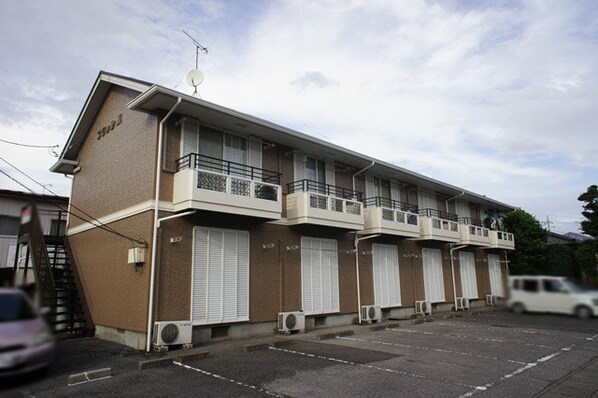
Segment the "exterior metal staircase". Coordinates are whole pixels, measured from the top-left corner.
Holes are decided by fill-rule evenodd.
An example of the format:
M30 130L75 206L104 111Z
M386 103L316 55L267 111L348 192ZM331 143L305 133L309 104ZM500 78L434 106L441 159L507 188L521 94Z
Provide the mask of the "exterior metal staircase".
M93 335L94 329L79 279L65 232L66 220L66 212L61 211L49 212L45 211L44 220L52 221L49 229L40 222L40 215L35 205L31 204L23 208L19 233L17 252L25 251L24 264L15 263L16 284L28 288L34 298L42 308L48 308L47 321L58 338L80 337ZM28 283L27 272L32 270L34 275L34 285Z

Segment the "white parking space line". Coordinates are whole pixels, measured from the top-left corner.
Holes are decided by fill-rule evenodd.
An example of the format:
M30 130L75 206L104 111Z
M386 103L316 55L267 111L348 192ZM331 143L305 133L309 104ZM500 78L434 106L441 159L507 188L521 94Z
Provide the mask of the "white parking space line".
M342 340L361 342L364 342L372 344L377 344L387 346L393 346L397 347L410 349L431 351L450 354L455 354L463 356L473 357L481 359L497 361L503 361L516 364L523 365L529 362L506 359L462 352L455 351L451 350L412 345L379 341L347 337L336 337L337 339Z
M512 331L527 334L532 334L553 337L558 336L557 334L540 331L536 330L526 329L519 329L511 327L489 326L481 327L481 323L468 325L455 323L445 322L434 322L434 326L435 325L466 328L474 328L478 330L483 329L489 330L493 330Z
M598 338L598 334L595 335L591 337L587 337L586 340L591 341L593 341L597 339Z
M231 379L225 377L211 372L207 371L182 363L178 361L173 361L173 364L191 370L195 371L202 374L210 377L228 382L243 387L251 389L257 392L263 393L270 396L279 397L283 397L285 396L274 392L245 383Z
M317 355L299 351L286 349L275 347L269 347L270 350L296 355L343 364L348 365L356 366L387 373L398 374L404 376L418 379L422 379L445 384L449 384L472 389L475 391L482 391L487 388L484 386L474 386L441 379L426 377L428 376L386 368L384 368L373 365L354 362L331 357Z
M409 333L427 335L433 335L447 337L452 337L456 338L474 340L491 342L498 343L506 343L517 344L521 345L522 343L518 341L484 337L473 337L469 335L456 334L450 333L437 333L426 331L419 331L407 329L386 328L385 330L395 332ZM546 345L539 344L523 343L523 345L533 347L540 348L557 349L558 347Z
M570 351L574 345L564 347L557 351L545 356L540 358L533 362L527 364L523 366L508 374L502 376L499 380L494 383L485 384L486 390L493 387L502 381L510 379L520 374L541 364L557 357L565 352ZM480 392L479 388L473 390L460 396L459 398L467 398L472 396Z

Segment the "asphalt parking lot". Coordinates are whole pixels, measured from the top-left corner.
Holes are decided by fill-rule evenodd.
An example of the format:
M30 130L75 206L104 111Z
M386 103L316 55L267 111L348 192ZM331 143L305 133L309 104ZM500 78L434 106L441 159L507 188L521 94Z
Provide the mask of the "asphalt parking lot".
M300 335L220 342L189 350L173 351L167 354L145 354L94 339L75 340L62 342L57 363L47 374L14 382L0 390L0 395L20 397L141 396L290 396L299 397L332 396L355 397L370 396L517 397L598 396L598 319L584 320L554 315L517 315L502 311L461 314L437 314L420 324L412 321L388 322L378 326L352 326L318 330ZM111 376L68 386L68 376L74 373L101 368L111 368ZM139 362L165 358L160 366L139 370ZM182 353L208 352L210 357L198 359L178 357Z

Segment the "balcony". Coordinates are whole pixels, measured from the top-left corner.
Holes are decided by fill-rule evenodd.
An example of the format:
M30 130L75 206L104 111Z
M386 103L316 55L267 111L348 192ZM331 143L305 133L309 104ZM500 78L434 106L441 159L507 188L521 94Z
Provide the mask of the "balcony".
M420 237L420 226L417 206L381 197L366 198L364 213L364 234L372 234L376 233L394 235L415 238Z
M362 198L362 193L310 180L300 180L288 184L287 207L287 216L289 224L293 225L300 224L315 224L355 230L363 230L364 220Z
M508 232L496 230L490 230L490 248L499 249L512 250L516 249L515 248L514 234Z
M173 205L175 211L195 209L250 216L271 219L281 219L282 205L280 179L280 174L254 167L197 154L193 153L177 159L177 171L174 177Z
M460 236L458 219L457 215L432 209L422 209L419 211L420 219L420 239L425 240L436 240L456 243L460 242L461 236Z
M469 218L460 219L461 224L459 229L461 238L460 243L467 245L472 245L485 247L489 247L491 243L490 234L490 230L487 228L481 226L482 224L480 220L476 220Z

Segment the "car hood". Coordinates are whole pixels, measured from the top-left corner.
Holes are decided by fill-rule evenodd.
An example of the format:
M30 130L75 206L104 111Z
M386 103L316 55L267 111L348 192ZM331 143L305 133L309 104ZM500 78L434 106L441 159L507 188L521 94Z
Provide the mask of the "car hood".
M35 318L37 319L26 320L15 322L6 322L0 323L0 348L15 345L28 345L32 344L38 334L42 331L47 328L46 323L40 318Z

